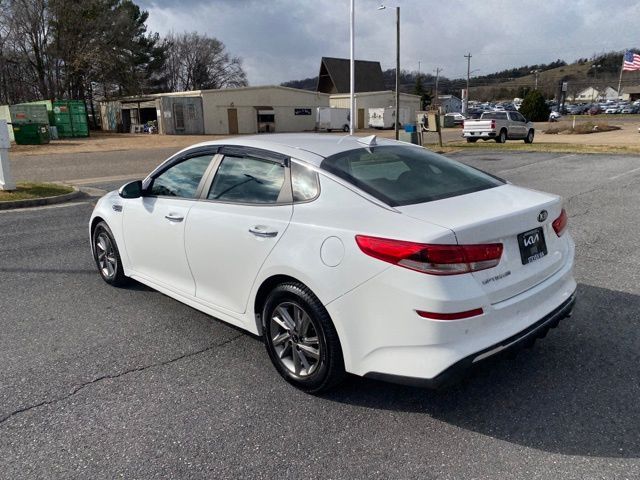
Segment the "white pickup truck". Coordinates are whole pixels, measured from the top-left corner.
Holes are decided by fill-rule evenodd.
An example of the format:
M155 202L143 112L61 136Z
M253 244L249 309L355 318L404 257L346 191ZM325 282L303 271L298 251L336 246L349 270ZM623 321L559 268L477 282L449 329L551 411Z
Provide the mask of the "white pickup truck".
M465 119L463 126L463 132L462 136L470 143L474 143L479 139L486 140L493 139L498 143L503 143L507 140L523 140L527 143L532 143L535 135L534 125L518 112L514 111L495 111L483 113L480 119Z

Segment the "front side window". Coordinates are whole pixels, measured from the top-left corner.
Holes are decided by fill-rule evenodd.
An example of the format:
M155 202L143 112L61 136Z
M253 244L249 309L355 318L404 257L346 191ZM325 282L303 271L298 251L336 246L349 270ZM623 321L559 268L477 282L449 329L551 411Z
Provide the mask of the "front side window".
M369 149L361 148L347 151L325 158L321 164L321 168L329 171L391 206L400 206L427 202L474 192L502 185L501 181L481 171L420 148L405 146L380 146Z
M513 121L523 122L523 124L526 120L525 119L520 113L516 112L511 112L510 114Z
M200 156L189 158L171 167L163 172L153 180L149 191L149 195L154 196L169 196L185 198L194 198L199 184L204 173L212 160L213 154L208 154Z
M207 199L229 202L242 203L268 204L277 202L284 183L285 175L285 169L282 164L260 159L243 157L225 156L219 167L208 195Z

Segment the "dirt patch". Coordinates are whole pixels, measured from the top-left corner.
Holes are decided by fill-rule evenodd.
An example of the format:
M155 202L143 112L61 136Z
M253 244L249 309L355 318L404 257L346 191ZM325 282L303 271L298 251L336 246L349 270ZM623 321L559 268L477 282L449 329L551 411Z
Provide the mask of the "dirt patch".
M228 137L219 135L170 135L148 134L121 134L101 132L91 132L91 136L87 138L79 138L59 140L43 145L21 145L11 144L10 155L20 156L76 153L85 153L124 150L138 150L173 147L180 149L201 142L219 139Z
M544 130L543 133L548 134L590 134L621 130L622 127L614 125L610 125L606 122L585 122L576 124L575 126L569 123L561 123L558 125Z

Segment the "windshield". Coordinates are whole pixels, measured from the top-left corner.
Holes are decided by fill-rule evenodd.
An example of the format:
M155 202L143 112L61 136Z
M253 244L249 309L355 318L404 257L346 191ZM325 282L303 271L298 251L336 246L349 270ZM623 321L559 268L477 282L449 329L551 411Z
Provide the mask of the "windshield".
M328 157L321 163L321 168L338 176L391 206L400 206L427 202L470 193L502 185L504 182L485 173L424 149L408 146L395 145L350 150Z

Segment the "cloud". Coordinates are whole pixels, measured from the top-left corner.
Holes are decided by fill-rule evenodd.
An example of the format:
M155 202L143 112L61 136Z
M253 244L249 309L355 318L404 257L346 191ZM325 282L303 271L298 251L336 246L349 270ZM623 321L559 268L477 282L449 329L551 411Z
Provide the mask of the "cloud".
M356 0L356 58L381 61L383 69L395 67L395 5L401 6L401 69L418 70L418 61L424 74L440 66L449 79L466 76L466 53L472 53L472 70L480 69L479 74L488 74L505 68L549 62L561 58L568 62L597 53L640 46L637 35L637 20L640 16L640 3L635 0L617 0L613 5L597 0L559 0L540 2L517 0L484 0L480 2L457 0L398 0L386 2L386 10L378 10L379 1L371 0ZM284 81L316 76L321 56L349 57L349 0L183 0L178 3L170 0L137 0L141 7L149 11L149 28L160 33L195 31L213 36L224 42L230 53L241 57L251 85L277 84Z

